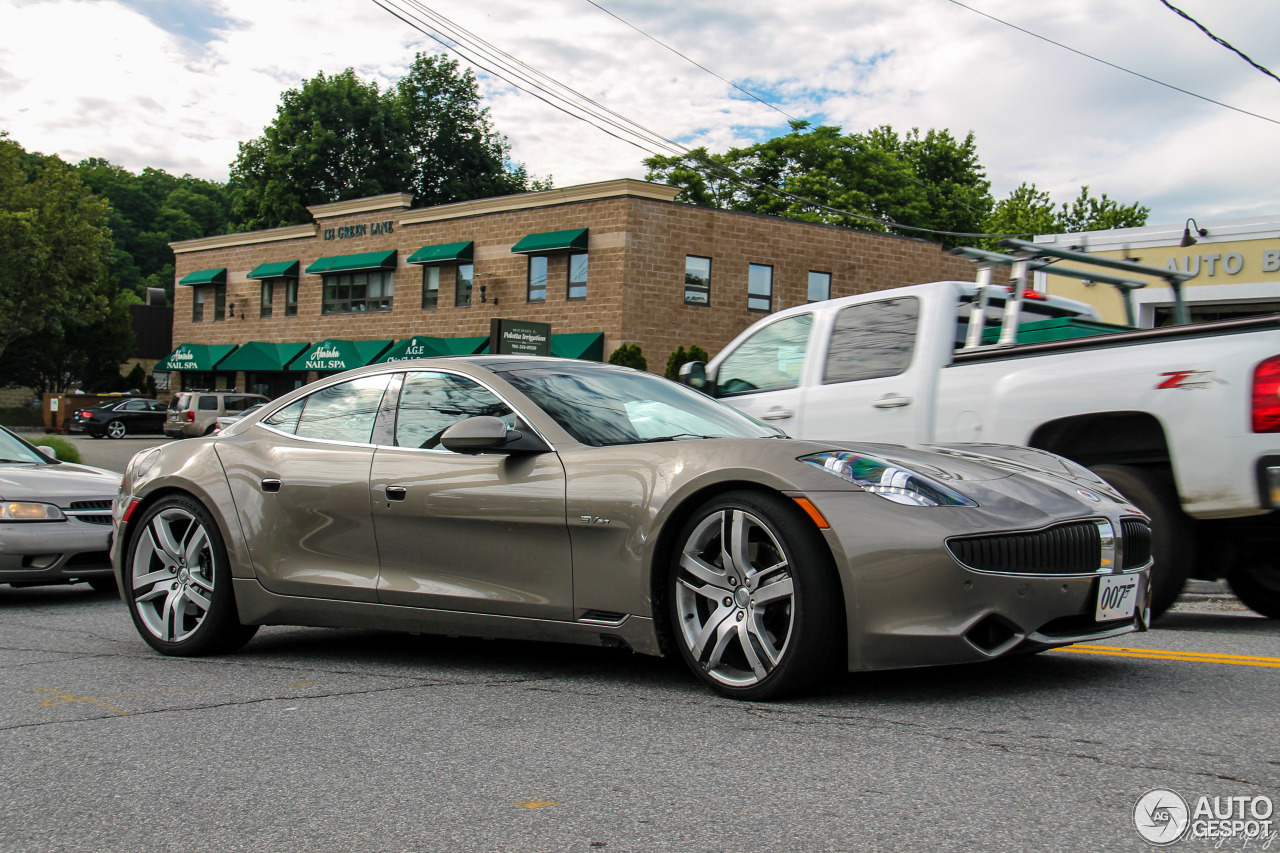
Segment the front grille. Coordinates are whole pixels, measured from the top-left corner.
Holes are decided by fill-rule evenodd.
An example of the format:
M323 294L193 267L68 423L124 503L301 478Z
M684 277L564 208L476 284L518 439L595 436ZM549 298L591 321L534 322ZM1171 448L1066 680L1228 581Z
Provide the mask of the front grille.
M1101 537L1098 526L1092 522L1066 524L1035 532L955 538L947 542L952 553L962 564L980 571L1000 573L1036 574L1085 574L1099 572L1101 553Z
M99 525L110 525L112 522L112 516L108 513L106 514L92 514L94 515L81 514L71 515L72 518L84 523Z
M111 511L113 503L111 500L93 500L89 501L74 501L69 505L69 509L73 511L82 510L102 510Z
M112 517L111 513L113 502L109 500L89 500L87 501L75 501L70 504L66 512L68 516L84 523L100 525L108 525L112 523Z
M1134 519L1126 519L1121 522L1122 534L1122 568L1126 570L1139 568L1145 565L1152 559L1152 535L1150 526L1145 522Z

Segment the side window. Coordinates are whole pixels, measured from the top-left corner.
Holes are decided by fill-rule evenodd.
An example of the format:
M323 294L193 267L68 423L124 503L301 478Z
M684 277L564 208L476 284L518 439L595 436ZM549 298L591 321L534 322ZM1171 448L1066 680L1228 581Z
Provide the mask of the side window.
M717 387L722 395L729 396L760 391L793 388L799 384L813 321L812 315L806 313L784 318L761 329L735 349L720 365L717 377Z
M148 410L153 411L162 412L166 410L166 407L164 403L157 401L148 404Z
M901 374L910 365L919 317L919 300L915 297L905 297L847 307L838 313L832 333L823 378L824 384L887 377Z
M267 424L280 431L290 434L295 434L301 415L306 403L306 397L296 401L287 407L262 420L262 424Z
M125 411L143 411L147 409L148 405L145 401L137 400L125 401L127 402L120 408Z
M373 426L390 374L385 373L355 379L317 391L305 398L305 404L296 427L296 435L302 437L367 444L371 442Z
M438 446L441 434L450 426L469 417L487 415L506 418L510 426L515 424L515 417L511 410L494 394L471 379L451 374L432 372L411 372L406 375L399 403L395 434L397 447L434 448Z
M216 411L218 408L218 398L214 396L205 395L199 397L197 407L201 411Z

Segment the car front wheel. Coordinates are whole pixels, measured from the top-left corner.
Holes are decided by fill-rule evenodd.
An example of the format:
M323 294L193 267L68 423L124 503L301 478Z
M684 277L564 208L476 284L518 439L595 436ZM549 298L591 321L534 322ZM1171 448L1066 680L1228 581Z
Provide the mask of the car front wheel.
M197 501L180 495L163 499L147 510L132 531L126 555L124 574L132 618L142 638L157 651L170 655L197 656L231 651L247 643L258 627L242 625L237 618L228 556L218 527L209 512Z
M843 598L831 556L813 523L785 498L767 492L730 492L699 506L679 533L679 548L668 579L667 600L677 646L687 664L704 682L723 695L744 699L774 699L809 688L822 676L835 672L843 642Z

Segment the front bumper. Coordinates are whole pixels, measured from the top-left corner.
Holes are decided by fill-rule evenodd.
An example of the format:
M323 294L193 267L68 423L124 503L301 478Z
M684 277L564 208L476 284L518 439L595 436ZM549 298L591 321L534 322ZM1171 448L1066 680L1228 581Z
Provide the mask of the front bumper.
M74 582L79 580L110 575L112 571L109 556L110 525L70 521L53 523L20 523L0 524L0 583L37 585Z

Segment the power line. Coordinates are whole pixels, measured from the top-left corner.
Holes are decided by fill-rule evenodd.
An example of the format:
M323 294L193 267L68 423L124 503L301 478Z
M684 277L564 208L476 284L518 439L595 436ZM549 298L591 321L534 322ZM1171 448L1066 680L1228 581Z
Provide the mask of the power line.
M1226 41L1213 33L1197 20L1184 11L1174 6L1166 0L1158 0L1166 7L1195 26L1213 41L1238 55L1251 66L1276 80L1280 82L1280 77L1261 65Z
M988 19L1075 54L1158 85L1230 110L1275 124L1280 125L1280 120L1248 111L1213 99L1159 80L1092 55L1006 21L967 5L959 0L946 0L951 3Z

